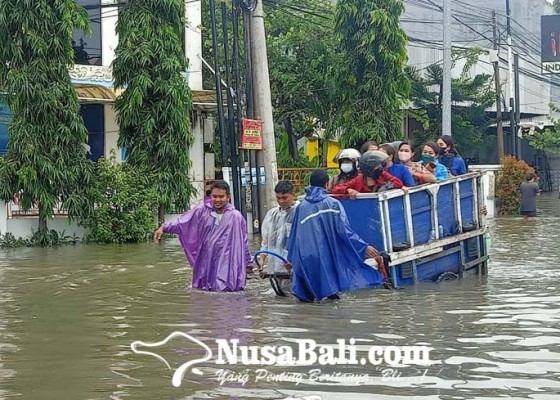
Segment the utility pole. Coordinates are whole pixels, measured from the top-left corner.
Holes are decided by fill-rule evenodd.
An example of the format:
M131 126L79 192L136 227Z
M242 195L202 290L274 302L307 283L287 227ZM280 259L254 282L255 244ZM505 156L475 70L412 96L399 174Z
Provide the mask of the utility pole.
M511 17L510 0L506 0L507 29L508 58L509 76L509 87L510 109L510 122L511 140L512 154L517 158L516 143L516 134L515 109L516 105L514 101L514 83L513 64L512 47L511 24Z
M227 10L225 0L221 0L222 31L223 35L224 62L225 66L226 82L226 92L228 116L228 124L230 151L231 167L231 177L233 189L233 197L235 206L238 210L242 210L240 187L238 155L238 147L234 114L232 90L230 76L231 75L230 62L227 16Z
M452 49L451 0L443 0L443 17L444 21L443 40L443 88L442 111L442 135L452 135L451 114L451 103L452 99L451 90L451 72L452 66L451 53Z
M240 69L239 60L240 56L239 45L239 18L241 10L239 5L236 0L233 0L232 5L232 14L233 42L233 61L235 85L236 103L236 122L237 134L236 136L239 140L242 130L242 120L243 116L242 103L242 98L240 84L241 80L240 75ZM246 193L245 186L247 185L246 176L240 176L241 182L245 182L245 185L242 184L240 188L240 198L241 202L239 208L238 208L246 218L247 217L246 198ZM246 167L244 153L240 151L238 162L242 167Z
M494 49L496 52L494 66L494 73L496 97L496 108L497 130L497 135L498 155L500 161L504 156L504 148L503 125L502 119L501 100L501 89L500 72L498 50L497 26L496 15L494 10L492 14L493 26L493 33Z
M276 204L276 199L274 188L278 180L276 150L271 95L267 54L263 4L262 0L258 0L250 22L251 34L251 56L254 102L254 113L256 118L262 120L262 128L263 150L257 152L257 161L260 175L260 169L264 168L266 185L259 185L259 217L263 219L267 211ZM260 226L263 221L258 221Z
M519 73L519 55L515 53L514 60L514 64L515 86L515 98L516 110L515 114L516 126L515 137L517 152L517 157L522 160L522 147L521 149L522 142L521 138L517 134L518 129L519 131L520 125L520 96Z
M250 26L251 20L251 14L254 10L255 4L249 0L237 0L243 11L244 37L245 76L246 112L247 118L254 119L254 106L253 95L251 55L251 30ZM249 167L251 170L251 214L253 222L253 233L256 234L260 233L260 226L259 222L261 218L259 214L259 203L260 205L259 191L258 166L256 156L257 151L253 150L249 150Z
M214 69L216 92L216 96L218 112L218 120L220 139L222 163L222 170L225 177L225 170L227 163L227 152L225 131L223 109L223 103L221 85L222 81L221 80L218 52L217 25L216 27L215 0L210 0L210 7L212 31L212 45L214 57Z

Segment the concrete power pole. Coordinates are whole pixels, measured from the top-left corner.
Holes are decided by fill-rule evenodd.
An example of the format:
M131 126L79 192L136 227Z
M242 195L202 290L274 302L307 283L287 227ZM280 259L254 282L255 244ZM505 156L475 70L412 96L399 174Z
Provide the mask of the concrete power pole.
M257 152L257 162L260 176L260 171L264 166L266 185L259 185L259 208L260 226L267 211L276 204L276 199L274 188L278 180L278 175L274 128L268 65L264 19L264 13L262 0L258 0L251 17L250 27L251 33L251 57L253 85L254 117L262 121L263 150Z
M497 131L497 135L498 155L500 161L504 156L504 147L503 126L501 104L501 89L500 72L498 50L497 25L496 18L496 14L494 11L492 15L493 23L493 28L494 50L496 50L494 66L494 73L496 96L496 109Z
M451 135L451 60L451 39L452 35L451 26L451 0L444 0L443 3L443 94L441 116L441 135Z
M451 78L452 60L451 56L452 48L451 2L452 0L444 0L443 3L444 30L443 31L443 89L442 110L442 134L447 135L452 135L451 112L451 104L452 100L451 89Z
M506 0L507 28L508 61L509 73L509 86L510 120L511 142L512 153L514 157L517 157L516 142L516 132L517 130L515 116L515 109L516 105L514 99L514 77L513 62L512 47L511 24L511 16L510 1Z

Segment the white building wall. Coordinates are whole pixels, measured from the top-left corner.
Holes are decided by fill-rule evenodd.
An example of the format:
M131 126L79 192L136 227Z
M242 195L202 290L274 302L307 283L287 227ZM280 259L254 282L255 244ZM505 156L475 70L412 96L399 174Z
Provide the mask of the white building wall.
M116 5L113 7L105 7L101 8L101 32L102 40L101 38L102 54L102 66L109 67L114 60L115 50L118 44L118 36L116 33L116 25L118 18L118 8ZM116 0L102 0L100 4L107 5L116 4Z
M0 201L0 235L4 235L8 230L7 226L8 218L8 208L6 203L2 201Z
M109 157L111 153L111 150L114 150L117 161L122 161L121 152L120 148L117 145L118 136L119 128L116 119L116 113L113 105L109 104L104 106L105 128L105 156Z
M189 85L192 90L203 90L202 71L202 47L201 26L202 22L201 15L201 1L186 1L186 14L187 24L185 32L186 52L186 56L189 60L188 77L188 81Z
M194 142L192 146L189 150L189 157L191 161L190 180L197 192L196 196L192 201L193 206L199 204L203 201L205 193L204 176L204 162L203 121L201 112L196 112L193 118L192 133L194 138Z

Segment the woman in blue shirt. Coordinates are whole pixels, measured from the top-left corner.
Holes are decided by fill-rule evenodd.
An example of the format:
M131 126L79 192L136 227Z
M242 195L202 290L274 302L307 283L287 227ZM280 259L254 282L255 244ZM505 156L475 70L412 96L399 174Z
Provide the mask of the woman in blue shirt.
M455 176L466 174L467 170L465 162L460 155L455 146L452 137L448 135L443 135L438 139L437 144L439 147L439 155L438 160L441 164L445 165L452 175Z
M386 163L386 168L389 173L395 177L401 180L405 187L410 187L417 186L413 176L408 167L400 163L395 163L395 151L394 147L390 144L384 144L380 146L379 150L387 154L389 158Z
M436 181L444 180L448 178L448 170L443 164L439 163L437 158L438 150L439 149L437 144L433 142L427 142L424 146L422 152L422 156L421 160L422 166L432 173L435 177Z

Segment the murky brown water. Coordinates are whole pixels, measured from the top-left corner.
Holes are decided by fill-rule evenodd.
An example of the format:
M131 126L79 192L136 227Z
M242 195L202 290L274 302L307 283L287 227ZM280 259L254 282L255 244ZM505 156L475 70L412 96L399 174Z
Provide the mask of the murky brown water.
M281 399L296 395L330 399L443 400L509 398L547 400L560 399L560 239L560 200L550 195L540 199L540 217L532 224L517 218L492 221L494 244L489 276L411 288L392 293L383 291L350 294L340 301L321 305L300 304L288 299L278 299L264 293L269 289L267 282L251 281L247 292L238 294L212 294L189 291L190 273L176 240L161 246L84 246L0 252L0 399L18 398L35 400L88 399L178 400L183 399ZM372 378L362 386L332 382L255 382L255 371L242 366L229 367L232 371L248 375L248 383L220 383L215 379L216 365L205 365L202 376L187 373L180 388L171 386L172 372L157 358L132 353L130 346L133 341L158 342L174 331L186 332L207 343L216 338L238 338L242 344L288 344L298 338L314 339L320 343L335 343L338 338L361 340L360 345L404 345L427 344L434 348L430 358L442 362L428 367L400 368L391 375L372 366L362 367L335 366L321 367L323 373L347 372L366 373ZM158 350L174 368L192 358L194 346L177 337ZM310 368L269 367L269 372L307 372Z

